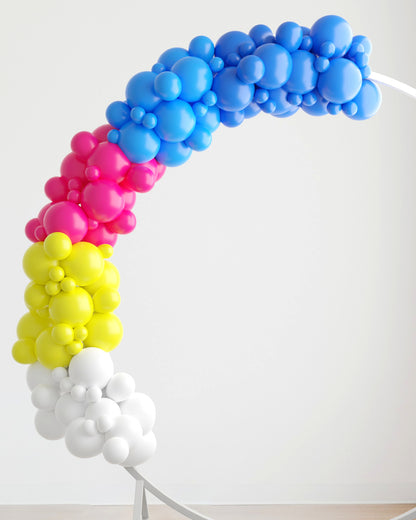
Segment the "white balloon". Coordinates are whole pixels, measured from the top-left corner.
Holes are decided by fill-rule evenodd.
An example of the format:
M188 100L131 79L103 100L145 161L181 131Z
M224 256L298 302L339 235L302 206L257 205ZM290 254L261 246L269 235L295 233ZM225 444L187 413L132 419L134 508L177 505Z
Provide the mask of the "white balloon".
M156 438L153 432L150 433L138 438L134 444L130 448L129 454L122 464L125 467L133 467L141 464L153 456L156 450L157 445Z
M59 422L55 416L54 412L42 410L38 410L35 416L35 426L39 434L43 437L49 440L57 440L64 437L65 433L65 427Z
M71 390L71 396L75 401L80 402L84 402L86 397L86 389L84 386L80 385L74 385Z
M31 391L38 385L42 383L48 385L53 385L54 381L52 378L51 370L45 367L41 363L37 362L30 365L27 370L26 377L27 383Z
M112 437L106 441L103 447L103 455L105 459L109 462L113 464L122 464L126 459L129 454L129 446L125 439L118 437Z
M123 401L132 395L135 390L135 382L133 378L130 374L122 372L117 373L111 378L106 387L106 395L110 398L117 402Z
M85 419L81 417L76 419L69 424L65 434L65 442L68 449L72 454L78 457L85 458L96 456L101 452L105 440L103 435L97 432L95 435L91 435L85 431Z
M96 386L100 388L104 388L114 373L114 367L113 362L109 354L101 349L93 347L84 348L84 349L72 358L69 367L69 376L74 383L87 387Z
M114 425L114 417L113 417L106 415L101 415L96 421L96 426L98 431L102 433L107 433Z
M32 392L31 397L32 403L36 408L48 411L53 411L55 407L57 401L60 396L57 386L52 386L41 383L36 385Z
M91 403L98 402L102 397L102 390L97 386L92 386L87 390L86 397L86 401Z
M74 385L72 381L69 377L64 377L64 378L60 380L59 385L61 393L69 393Z
M84 421L84 428L86 433L91 436L96 435L98 431L95 424L95 421L88 419Z
M135 443L137 439L143 437L143 431L141 426L138 420L133 417L129 415L122 415L114 418L114 424L110 431L106 433L106 440L107 440L113 437L120 437L126 440L129 446L131 446Z
M57 383L58 383L68 375L67 369L63 367L58 367L54 369L53 369L51 373L52 379Z
M55 414L59 422L65 425L67 425L72 422L75 418L83 417L86 409L86 404L84 403L77 402L72 399L71 395L67 393L61 396L58 400L55 407Z
M121 415L121 410L117 403L110 399L106 398L102 398L102 399L95 403L89 404L86 409L85 416L86 419L98 420L102 416L108 416L113 417Z
M141 393L135 393L130 397L119 404L122 414L130 415L136 418L140 423L143 429L145 435L152 430L156 419L156 408L151 398L145 394Z

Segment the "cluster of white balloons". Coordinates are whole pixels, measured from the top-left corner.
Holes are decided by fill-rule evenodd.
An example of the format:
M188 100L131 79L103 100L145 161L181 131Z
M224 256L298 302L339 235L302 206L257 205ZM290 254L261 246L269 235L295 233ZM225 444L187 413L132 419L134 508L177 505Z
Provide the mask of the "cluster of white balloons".
M152 430L155 420L155 407L153 401L145 394L135 392L135 383L133 377L124 372L114 373L114 366L110 354L98 348L91 347L84 349L72 358L68 369L61 367L50 370L38 362L29 366L27 373L27 382L32 394L32 402L38 410L35 417L36 428L40 435L50 440L65 438L67 448L73 455L84 458L96 456L102 452L104 457L108 462L128 467L139 465L152 456L156 449L156 440Z

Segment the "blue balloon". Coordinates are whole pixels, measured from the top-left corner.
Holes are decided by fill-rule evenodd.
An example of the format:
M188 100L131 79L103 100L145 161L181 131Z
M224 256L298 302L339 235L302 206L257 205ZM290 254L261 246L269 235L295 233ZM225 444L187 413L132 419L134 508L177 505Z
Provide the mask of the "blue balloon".
M276 43L286 48L288 52L292 53L297 50L300 46L303 38L303 32L302 27L297 24L298 23L288 21L280 25L276 32Z
M270 90L269 96L269 100L273 101L274 107L273 115L278 115L283 114L292 109L294 106L287 101L287 92L282 88Z
M258 24L250 30L249 35L255 43L256 47L262 45L266 43L275 43L275 38L273 33L271 29L267 26L262 24Z
M328 101L323 98L318 92L313 92L316 96L316 102L312 105L308 105L302 104L302 109L308 114L314 116L323 116L328 114L327 108L328 102Z
M154 90L163 100L167 101L171 101L177 98L180 94L182 90L182 84L180 78L174 73L170 71L164 71L156 76L154 83Z
M347 53L352 43L352 31L350 26L347 21L340 17L335 15L329 15L321 18L314 23L310 31L310 35L313 41L313 52L316 54L320 54L321 46L327 42L332 42L334 45L334 52L331 56L335 58L340 57Z
M213 80L213 76L210 68L205 61L197 57L189 56L181 59L174 64L171 70L180 78L182 85L182 91L180 95L181 99L190 102L198 101L204 94L210 90Z
M172 142L161 141L160 149L156 157L158 162L167 166L178 166L184 163L188 160L192 153L192 149L183 142L171 143Z
M236 127L243 123L245 115L244 114L244 110L238 111L229 112L221 110L220 111L220 115L221 121L225 126L230 127Z
M207 62L211 60L214 54L214 45L212 41L208 37L200 35L192 39L189 46L189 54L192 56L198 57L202 59Z
M254 55L259 57L264 62L265 68L265 73L262 78L257 84L260 87L268 89L278 88L285 84L289 78L292 71L292 61L291 56L285 48L277 44L269 43L261 46L255 50Z
M291 56L293 65L291 74L287 82L284 87L288 92L299 94L304 94L311 91L315 88L318 77L318 74L314 67L315 56L307 51L301 50L296 50Z
M258 82L264 76L265 70L265 66L262 60L257 56L249 55L241 59L237 67L237 74L240 80L248 84L253 84Z
M364 120L373 116L378 110L381 104L382 98L380 90L376 84L369 80L363 80L361 88L358 94L353 100L357 107L357 111L354 115L348 116L352 119L359 120Z
M155 92L153 87L156 74L149 71L144 72L141 72L132 77L129 81L126 88L126 98L130 107L141 106L146 111L152 111L160 101L160 97Z
M240 46L248 45L249 48L255 49L255 44L252 38L245 33L238 31L232 31L224 34L218 40L215 47L215 55L223 59L225 65L234 65L235 56L240 57Z
M161 144L160 139L153 130L147 129L140 125L138 125L133 122L129 122L122 127L119 131L118 145L131 162L140 163L146 162L154 158L158 152Z
M320 74L317 85L320 93L326 100L336 104L343 104L353 99L358 93L361 87L362 82L362 78L360 70L352 61L344 58L337 58L330 61L330 65L326 71Z
M167 70L170 70L173 65L180 59L189 55L188 51L186 49L178 47L174 47L176 48L171 48L167 50L159 57L158 62L163 64Z
M214 78L212 89L217 94L217 106L221 109L227 111L242 111L252 100L254 92L254 85L244 83L238 78L236 67L226 67L219 73Z
M106 112L106 117L110 125L116 128L120 128L122 126L130 120L130 114L131 108L125 103L121 101L115 101L108 106Z
M195 128L190 137L186 140L186 144L193 150L198 151L202 151L208 148L212 141L212 135L210 131L205 127L201 125L197 124Z
M220 110L215 106L211 106L213 107L209 107L205 115L203 116L197 116L196 119L197 124L203 126L212 133L219 127L220 123Z
M271 115L275 116L273 117L284 118L289 117L293 115L297 112L299 108L298 106L290 105L291 108L287 111L283 113L279 113L273 112Z
M372 49L372 45L371 41L368 37L360 35L357 35L353 37L352 41L352 45L362 45L363 47L364 52L369 56L371 55Z
M244 110L244 115L246 119L251 118L257 115L261 110L258 104L254 102L251 102Z
M157 118L157 123L155 130L158 136L165 141L172 142L179 142L184 140L189 137L195 128L196 118L191 106L186 101L179 99L172 101L163 101L154 109L154 114Z

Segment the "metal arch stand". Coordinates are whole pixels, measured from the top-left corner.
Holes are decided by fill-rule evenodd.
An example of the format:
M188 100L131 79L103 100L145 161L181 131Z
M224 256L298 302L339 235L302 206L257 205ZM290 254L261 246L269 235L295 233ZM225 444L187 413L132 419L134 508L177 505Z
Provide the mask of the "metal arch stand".
M212 520L211 518L203 515L177 502L165 494L141 475L134 467L126 467L127 472L136 480L135 496L133 514L133 520L145 520L149 518L146 495L146 491L150 492L153 495L171 508L188 518L192 520Z

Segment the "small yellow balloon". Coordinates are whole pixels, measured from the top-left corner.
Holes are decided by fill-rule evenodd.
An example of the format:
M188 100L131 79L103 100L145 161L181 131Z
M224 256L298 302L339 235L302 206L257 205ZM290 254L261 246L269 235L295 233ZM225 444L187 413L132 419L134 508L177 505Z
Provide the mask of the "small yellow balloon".
M88 242L79 242L73 245L71 253L61 264L65 271L66 275L74 279L77 285L84 286L96 282L102 274L104 267L104 260L101 251L94 245Z
M64 279L65 274L63 269L59 266L54 266L56 267L52 267L49 271L49 276L50 280L55 282L59 282Z
M18 323L17 328L17 337L20 339L30 338L35 340L38 336L44 329L49 327L49 319L40 317L40 316L32 312L28 312L22 316Z
M43 246L46 253L49 257L58 260L62 260L67 257L68 257L71 252L72 247L72 243L69 237L65 234L61 232L54 232L47 236L44 242Z
M76 288L76 284L73 278L67 277L65 277L61 282L60 287L61 285L61 289L65 292L71 292Z
M115 310L119 306L120 302L120 296L119 292L115 289L108 287L102 287L96 291L93 297L94 307L94 311L102 313L111 312Z
M86 324L91 318L93 313L93 302L91 297L87 291L77 286L72 292L61 292L57 295L52 297L49 304L49 312L53 321L57 323L65 323L73 327Z
M110 258L113 254L113 248L111 245L107 244L101 244L103 245L99 245L98 247L101 252L103 257L106 258Z
M107 260L108 261L104 261L104 268L102 273L99 279L95 282L86 286L85 289L92 295L99 289L102 287L108 287L118 289L120 282L120 277L119 273L117 269L113 263Z
M28 284L25 290L24 297L25 302L28 308L34 310L41 309L45 307L49 304L50 296L46 293L44 285L36 284L34 281Z
M78 341L77 340L73 341L67 345L66 344L66 349L69 355L73 356L79 353L83 349L83 345L82 341Z
M12 350L12 355L14 359L18 362L22 364L31 364L36 362L37 360L35 353L35 340L27 338L25 339L20 339L14 343Z
M121 341L123 334L123 328L120 320L114 313L94 313L93 317L86 325L89 334L84 342L84 347L98 347L108 352L114 349Z
M85 340L88 334L86 327L80 326L74 328L74 336L76 340L83 341Z
M57 295L60 291L60 284L57 283L57 282L50 280L45 284L45 290L48 295L53 296Z
M65 345L73 341L74 337L74 329L69 325L65 323L59 323L52 328L52 338L57 344Z
M40 334L35 343L35 350L36 356L40 363L51 370L57 367L68 367L70 361L72 356L67 352L66 347L55 342L52 337L52 333L50 329L47 329Z
M24 271L29 278L39 284L45 284L49 279L49 272L51 268L57 265L57 261L52 259L48 256L46 254L43 247L43 242L38 242L31 245L24 254L23 261L23 267Z

